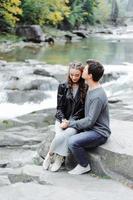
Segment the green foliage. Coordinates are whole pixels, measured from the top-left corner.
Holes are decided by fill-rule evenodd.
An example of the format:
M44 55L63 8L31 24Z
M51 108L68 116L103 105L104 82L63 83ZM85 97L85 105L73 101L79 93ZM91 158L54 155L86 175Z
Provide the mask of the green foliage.
M68 16L70 11L69 12L69 7L66 5L65 0L37 0L39 1L33 0L23 0L22 7L23 11L22 22L28 24L40 24L38 25L51 24L56 25L61 22L64 18Z
M100 23L106 23L109 18L110 18L111 8L111 3L107 2L107 0L97 0L97 7L94 8L94 17L95 21L99 22Z
M22 9L20 8L21 0L1 0L0 5L0 22L1 30L5 25L5 27L9 25L10 26L14 27L16 24L16 23L19 19L19 17L18 16L22 14Z
M85 24L89 23L93 25L95 17L99 19L99 12L103 12L104 18L108 12L108 6L105 0L51 0L1 0L0 3L0 27L15 26L19 19L20 17L20 23L23 24L38 24L42 26L45 25L51 25L54 27L60 25L64 23L64 28L67 23L70 24L71 28L79 27L81 24ZM98 4L98 8L96 10L96 8Z
M83 23L89 23L93 24L93 10L96 5L96 0L83 0L85 1L77 0L71 0L69 4L71 8L71 12L69 16L68 15L68 20L74 28L75 26L77 27Z
M96 5L96 0L48 0L37 0L39 1L33 0L23 0L22 7L23 11L22 22L28 24L38 24L42 25L47 24L51 24L55 26L59 24L64 21L64 19L70 23L72 27L78 26L83 23L93 23L93 9Z

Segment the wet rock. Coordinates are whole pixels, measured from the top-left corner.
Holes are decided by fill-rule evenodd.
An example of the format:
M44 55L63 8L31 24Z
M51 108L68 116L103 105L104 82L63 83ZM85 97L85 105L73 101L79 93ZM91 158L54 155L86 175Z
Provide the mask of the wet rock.
M88 33L87 31L81 30L74 30L73 33L82 38L86 38Z
M0 66L6 66L7 62L8 61L0 60Z
M8 176L3 175L2 177L0 174L0 187L3 186L10 185L10 180L9 182Z
M107 101L111 104L122 102L122 100L118 99L110 99Z
M30 41L34 42L39 43L45 40L45 37L43 32L40 26L38 25L21 25L23 26L18 26L16 29L16 33L18 36L22 36L25 37L25 41Z
M64 35L66 42L67 43L71 43L72 39L72 36L68 34L66 34Z
M58 81L52 77L46 77L44 76L40 77L35 76L37 75L32 75L26 74L25 75L25 76L18 79L20 80L10 80L6 82L5 87L6 90L18 90L22 91L31 90L41 90L45 91L46 90L57 89L58 83Z
M33 103L39 103L43 101L44 99L48 97L48 95L47 95L42 91L37 91L38 88L34 87L33 86L32 91L13 91L7 92L7 98L8 102L12 103L21 104L28 102Z
M103 82L101 83L106 83L113 80L118 80L116 79L120 78L121 75L125 75L125 73L121 72L108 72L110 73L105 73L103 76L101 81Z
M37 70L33 71L33 74L39 75L47 77L53 77L51 74L44 69L35 69Z
M55 38L49 37L45 39L44 42L48 42L49 45L54 45L55 42L54 39Z

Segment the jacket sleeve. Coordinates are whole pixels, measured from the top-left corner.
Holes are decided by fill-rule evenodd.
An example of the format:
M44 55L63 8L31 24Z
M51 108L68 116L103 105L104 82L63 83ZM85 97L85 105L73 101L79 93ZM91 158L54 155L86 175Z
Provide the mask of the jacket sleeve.
M62 87L62 84L59 84L58 88L57 97L57 107L56 118L57 118L61 121L59 122L63 121L61 120L65 118L64 113L64 89L66 89Z
M80 130L87 129L91 129L94 125L98 118L101 112L102 108L103 105L101 100L98 98L96 99L95 99L91 102L88 113L86 117L82 119L74 121L70 121L69 123L69 127L71 127L76 129L80 131Z

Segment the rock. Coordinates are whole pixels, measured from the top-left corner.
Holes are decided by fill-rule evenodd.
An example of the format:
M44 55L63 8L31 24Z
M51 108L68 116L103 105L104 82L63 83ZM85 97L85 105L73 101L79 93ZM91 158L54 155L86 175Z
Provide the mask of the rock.
M86 38L88 33L87 31L81 30L74 30L73 33L82 38Z
M53 77L53 75L52 75L44 69L37 69L33 71L33 74L39 75L47 77Z
M45 40L45 37L43 32L42 31L41 27L38 25L20 25L22 26L18 26L16 29L16 34L19 36L25 37L26 39L26 41L30 41L34 42L39 43Z
M14 91L16 90L8 92L7 93L7 101L11 103L21 104L29 102L30 103L39 103L43 101L44 99L48 98L48 94L47 96L43 91L39 91L36 89L39 89L34 86L32 89L32 91Z
M45 137L43 138L43 142L42 142L37 150L38 154L41 158L45 158L45 157L49 150L50 145L53 139L55 134L54 130L54 126L50 127L53 129L49 130L48 134L45 134Z
M67 34L64 35L66 42L67 43L71 43L72 39L72 36Z
M86 174L81 176L72 176L65 172L52 173L48 171L42 171L42 167L39 168L35 170L41 173L40 174L41 178L39 177L40 181L44 181L44 185L39 184L35 181L26 183L22 182L17 182L14 184L9 185L4 187L0 187L0 199L7 200L23 200L21 199L28 200L42 200L46 199L55 200L55 199L74 200L72 199L80 200L82 199L84 194L84 200L88 200L89 199L94 200L98 199L99 200L106 200L106 199L110 200L114 199L119 200L123 199L124 200L132 200L132 197L133 193L131 189L127 187L126 187L119 183L109 179L103 179ZM27 180L28 176L25 176ZM29 177L34 179L34 177Z
M3 176L5 175L1 176L0 177L0 187L3 186L10 185L10 180L9 182L8 176Z
M111 104L117 103L122 101L119 99L110 99L107 101Z
M49 45L54 45L54 39L51 37L49 37L45 39L44 42L48 42Z
M2 60L0 60L0 66L6 66L7 62L8 61Z
M114 72L107 72L109 73L105 73L102 78L102 80L101 78L102 83L106 83L113 80L118 80L116 79L120 78L121 75L124 75L124 73Z
M58 85L58 81L54 78L53 78L51 74L51 77L45 76L37 77L36 75L32 75L26 74L25 75L25 76L18 79L20 80L10 80L6 82L5 87L6 90L16 90L25 91L40 90L44 90L42 91L48 90L46 91L51 90L56 90Z

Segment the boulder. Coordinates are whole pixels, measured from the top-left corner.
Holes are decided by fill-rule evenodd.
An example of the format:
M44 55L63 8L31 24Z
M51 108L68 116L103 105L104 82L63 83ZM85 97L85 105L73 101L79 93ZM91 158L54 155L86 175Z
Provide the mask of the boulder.
M53 77L53 75L52 75L44 69L37 69L33 71L33 75L34 74L47 77Z
M16 35L20 36L25 38L26 41L31 41L37 43L43 42L45 39L44 33L43 32L40 26L38 25L21 25L23 26L18 26L16 29Z
M73 34L75 34L80 37L83 38L87 38L87 36L88 32L84 30L75 30L74 29Z

